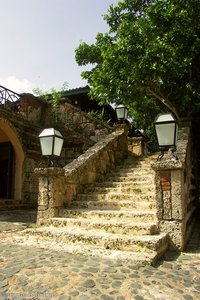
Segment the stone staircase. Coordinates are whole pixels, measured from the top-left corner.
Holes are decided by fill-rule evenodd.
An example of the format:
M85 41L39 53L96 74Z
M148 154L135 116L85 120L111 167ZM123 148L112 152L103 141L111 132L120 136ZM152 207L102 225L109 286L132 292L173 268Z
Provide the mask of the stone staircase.
M156 215L155 198L154 172L150 166L151 162L157 158L154 156L149 156L142 158L137 158L133 156L129 156L122 164L114 169L108 174L102 177L96 184L87 187L83 193L78 195L68 208L63 208L60 212L60 217L49 219L47 223L40 227L26 230L25 233L32 236L49 242L53 240L64 245L66 250L73 253L110 258L114 258L126 260L145 262L153 264L160 255L167 249L168 243L168 235L159 232Z
M0 199L0 212L4 212L8 211L7 212L11 211L18 210L30 209L30 205L25 203L21 203L21 201L20 200L12 199Z

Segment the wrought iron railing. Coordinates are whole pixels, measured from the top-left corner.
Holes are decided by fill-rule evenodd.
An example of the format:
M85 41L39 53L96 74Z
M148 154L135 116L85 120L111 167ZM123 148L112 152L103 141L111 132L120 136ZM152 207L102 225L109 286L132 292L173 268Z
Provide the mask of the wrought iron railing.
M15 107L15 103L21 96L21 95L15 92L0 85L0 106L3 105L5 106L3 107L9 107L11 108L12 106Z

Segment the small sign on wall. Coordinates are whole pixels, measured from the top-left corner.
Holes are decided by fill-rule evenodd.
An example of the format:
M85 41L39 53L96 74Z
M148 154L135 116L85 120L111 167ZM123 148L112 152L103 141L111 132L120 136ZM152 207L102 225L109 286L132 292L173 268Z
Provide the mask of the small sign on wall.
M161 172L160 173L160 179L161 187L162 191L170 191L171 189L171 180L170 171L163 171Z

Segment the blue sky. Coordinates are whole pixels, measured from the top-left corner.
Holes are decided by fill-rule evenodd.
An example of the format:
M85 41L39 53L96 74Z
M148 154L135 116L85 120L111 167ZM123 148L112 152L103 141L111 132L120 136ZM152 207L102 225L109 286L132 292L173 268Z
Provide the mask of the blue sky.
M108 9L111 4L117 4L118 0L0 0L0 84L8 88L17 92L32 92L33 88L39 88L44 91L48 91L52 88L60 89L65 81L68 83L68 88L77 88L88 84L81 79L81 72L83 68L77 66L74 56L74 51L81 41L89 43L94 43L97 32L106 32L108 29L107 25L102 16Z

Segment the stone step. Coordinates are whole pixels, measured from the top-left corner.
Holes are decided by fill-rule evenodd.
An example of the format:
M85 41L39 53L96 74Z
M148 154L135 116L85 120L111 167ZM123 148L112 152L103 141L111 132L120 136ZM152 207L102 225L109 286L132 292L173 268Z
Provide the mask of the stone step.
M155 191L155 186L150 184L145 186L141 185L138 184L133 186L133 185L131 182L129 185L127 184L123 186L123 184L118 184L110 186L109 184L104 186L105 185L100 185L91 186L85 189L85 193L93 193L91 192L99 193L103 193L101 194L108 193L119 193L130 194L147 193L151 193Z
M126 251L106 249L102 247L90 244L76 243L69 243L71 242L66 243L55 241L51 239L44 238L43 236L33 235L29 232L29 233L19 233L15 235L15 243L22 245L41 248L44 249L61 252L62 252L63 256L65 252L77 255L82 255L96 257L100 257L104 259L111 259L130 262L135 263L141 263L147 265L147 264L151 265L155 265L157 261L158 257L160 257L165 250L165 247L163 247L163 251L161 253L139 246L132 247L132 251Z
M21 230L24 226L24 228L28 226L35 226L36 221L37 217L37 210L33 209L32 209L27 208L18 210L20 209L13 210L9 209L4 211L1 211L0 216L0 221L3 222L2 225L2 230L6 232L17 229L17 230L20 229Z
M116 193L109 193L102 194L96 193L93 193L89 194L78 194L74 201L120 201L137 201L141 200L150 201L154 201L155 199L155 193L139 194L134 194Z
M71 203L69 208L60 209L59 217L55 218L51 218L43 222L39 228L33 228L25 230L22 234L26 237L26 241L35 239L36 243L46 243L49 245L61 245L61 249L67 249L68 252L88 255L122 259L132 261L138 261L151 263L168 248L168 236L164 234L159 234L158 222L156 215L155 186L154 181L155 173L151 168L151 158L139 159L134 157L129 157L124 163L111 170L108 175L102 175L99 181L95 184L86 186L84 192L78 195Z
M133 251L139 248L145 248L161 253L167 247L168 239L167 234L149 235L132 235L109 233L102 230L87 229L87 230L80 228L70 228L66 227L60 228L49 226L47 227L43 227L31 229L27 229L23 231L23 234L41 236L44 238L53 239L54 241L68 243L74 243L82 245L82 244L97 245L105 249L129 251Z
M146 165L151 166L151 165L154 160L155 159L146 158L148 157L138 158L140 157L134 158L129 157L125 159L121 162L121 163L117 165L117 167L121 167L126 166L126 167L131 166L137 166L144 165L144 166Z
M152 153L151 153L140 156L136 156L136 155L130 153L127 157L126 160L139 161L150 161L148 160L152 161L154 158L156 161L158 154L159 153L154 153L156 152Z
M7 205L15 204L19 204L22 202L20 200L10 199L2 199L4 198L0 199L0 206L6 205L9 204Z
M74 218L62 218L58 217L60 218L52 218L45 222L45 225L57 227L75 227L73 226L81 227L86 229L101 229L107 232L124 234L141 235L150 235L157 234L159 231L156 223L150 222L133 222L132 220L126 221L128 220L121 221L123 220L108 220L96 219Z
M12 210L25 209L29 208L29 205L27 204L21 203L21 201L20 200L10 199L0 199L0 211L7 211Z
M154 182L154 178L153 176L149 174L145 174L141 176L142 175L132 175L126 176L111 174L113 175L107 176L102 176L99 180L99 182L130 182L137 183L144 182L152 184Z
M121 164L116 166L115 169L116 170L124 170L122 169L131 170L144 169L149 169L154 170L151 167L152 162L140 161L141 162L134 161L136 162L128 161L123 161L125 162Z
M134 222L144 222L142 221L149 222L157 222L155 211L151 209L147 210L133 209L131 211L123 210L101 210L95 209L97 210L92 210L86 209L79 208L75 209L62 209L60 212L60 217L70 218L74 217L78 218L78 217L91 219L93 218L97 219L112 220L119 220L117 221L124 220L130 220Z
M116 169L129 168L141 168L139 167L146 168L151 168L152 163L155 162L156 162L157 159L130 159L128 158L126 159L120 164L116 166Z
M156 206L155 202L147 201L142 201L126 200L128 201L122 200L112 201L106 200L108 201L102 200L88 200L88 195L85 196L87 196L86 199L77 201L79 200L73 201L73 202L70 206L70 208L82 208L93 209L116 210L122 210L120 209L127 210L131 211L130 210L139 208L140 209L154 209L157 207Z
M124 171L131 172L143 170L148 170L152 172L152 173L154 172L151 166L151 164L148 164L144 162L145 163L141 163L135 164L137 163L131 163L131 162L126 164L120 165L115 167L114 172L119 172Z
M116 170L105 177L109 176L108 177L112 176L115 177L142 177L147 175L151 176L151 177L155 175L155 172L154 171L149 169L150 168L145 169L141 168L142 169L134 169L133 171L127 170L121 169L123 170L116 171Z
M103 188L107 189L116 188L122 189L122 188L126 189L131 188L134 190L142 190L140 189L145 190L149 188L150 189L155 190L155 185L151 179L152 182L143 180L136 181L128 180L119 182L121 181L101 181L96 183L96 184L88 186L86 189L86 191L91 190L91 191L95 189L96 188Z

